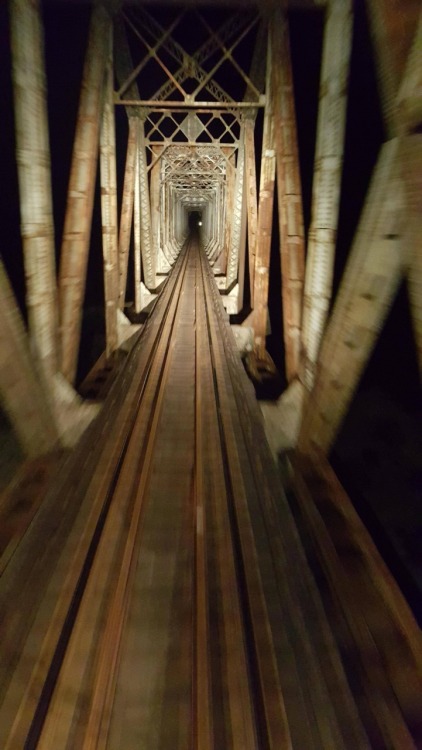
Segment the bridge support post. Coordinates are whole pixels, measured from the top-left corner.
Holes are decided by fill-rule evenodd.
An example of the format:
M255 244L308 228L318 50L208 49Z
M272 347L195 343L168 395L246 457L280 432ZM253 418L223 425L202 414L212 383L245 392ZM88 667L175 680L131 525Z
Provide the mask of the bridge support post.
M155 271L156 265L153 251L151 225L151 211L148 176L145 139L144 122L140 117L139 124L138 157L140 214L140 226L143 278L146 287L152 291L155 287Z
M290 51L288 21L286 16L280 9L274 12L274 21L271 26L273 57L272 71L273 79L275 138L277 150L277 182L282 288L283 325L286 377L289 383L299 372L301 326L305 261L303 214L302 197L297 137L295 109Z
M109 15L103 6L97 4L93 9L82 81L81 92L68 191L67 204L61 252L59 289L60 303L61 353L61 371L68 381L72 383L76 374L86 277L97 165L104 74L106 65L108 44L108 32L111 22Z
M214 263L214 271L216 272L219 267L219 259L221 255L224 238L225 217L224 210L224 203L225 187L220 181L215 188L214 199L209 211L209 227L208 234L210 239L209 254L209 260Z
M125 170L119 235L119 310L124 309L127 280L128 262L134 202L135 176L135 172L137 153L136 149L137 145L136 133L137 121L135 117L130 117L128 121L129 128Z
M169 230L167 218L168 214L169 199L168 196L169 187L167 182L162 182L160 191L161 203L160 229L163 240L163 251L165 256L170 264L169 235Z
M399 139L394 139L383 145L368 196L329 324L321 348L315 385L304 406L304 415L297 449L302 453L308 453L316 448L327 453L331 447L388 312L406 267L407 236L405 194L401 173L402 152Z
M225 195L225 201L224 208L225 208L224 243L223 248L218 260L218 270L222 273L227 273L227 269L229 250L231 245L232 221L235 197L235 192L236 170L233 162L234 158L233 152L226 150L226 172Z
M24 452L30 458L36 457L52 450L59 443L59 435L55 425L54 406L48 399L48 389L43 387L44 380L42 371L38 372L34 367L34 359L31 353L24 324L5 270L0 258L0 393L2 404L9 418Z
M266 79L266 103L264 115L264 126L262 148L259 194L256 263L254 281L254 308L252 317L255 336L255 349L258 359L264 359L266 354L266 337L268 321L268 299L270 255L272 231L276 158L274 136L274 123L271 78L272 55L270 34L268 34L267 64Z
M106 356L108 357L118 348L118 337L117 316L119 293L118 254L117 201L115 123L113 92L113 70L112 31L111 26L107 31L109 43L109 51L105 85L104 90L105 95L100 137L101 210L102 218L102 238L104 281L105 305L106 340Z
M135 175L134 198L134 308L136 313L140 312L142 307L141 292L141 234L140 211L140 194L139 171L139 157L138 153L139 149L139 120L136 121L136 156Z
M162 149L154 146L152 158L156 160L150 171L151 171L151 223L152 239L153 253L156 260L156 269L159 270L162 262L160 243L160 180L161 162L160 157Z
M340 193L347 97L347 91L352 29L352 9L350 0L329 0L326 13L320 93L320 105L318 119L312 202L312 215L306 264L302 333L302 349L301 378L310 391L313 384L318 353L327 319L331 295Z
M250 291L250 302L252 309L254 305L254 286L255 268L257 237L257 195L256 172L255 154L254 133L254 120L250 117L245 119L245 167L246 193L248 224L248 257L249 269Z
M27 295L26 300L31 338L46 379L51 380L58 370L58 320L53 211L52 202L49 142L46 95L46 86L43 53L43 33L40 15L39 3L26 0L11 0L10 9L12 52L12 63L16 132L16 153L19 183L21 230L24 258Z

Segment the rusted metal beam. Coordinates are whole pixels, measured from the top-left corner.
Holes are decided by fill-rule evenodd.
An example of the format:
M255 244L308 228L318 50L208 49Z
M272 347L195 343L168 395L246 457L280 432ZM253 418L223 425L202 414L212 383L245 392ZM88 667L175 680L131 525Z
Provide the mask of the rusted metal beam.
M244 305L244 291L245 277L246 255L247 225L247 207L246 192L247 190L246 181L243 177L242 182L241 217L240 218L239 245L239 250L238 273L237 277L238 281L237 306L237 312L241 311Z
M421 249L422 227L422 134L417 133L406 137L403 141L402 173L405 185L407 204L408 239L407 278L410 307L418 361L420 373L422 378L422 253Z
M236 171L234 163L234 155L233 153L226 163L226 182L225 186L224 215L224 234L223 245L218 264L219 273L226 273L229 250L231 244L232 222L232 218L235 195L235 187Z
M328 453L349 406L358 383L386 317L406 268L407 259L408 233L405 192L401 177L402 147L399 139L394 139L383 145L368 196L328 327L321 348L315 385L305 405L304 414L298 445L299 452L306 453L318 448Z
M137 119L136 126L136 158L135 175L134 198L134 302L135 312L139 313L142 307L141 292L141 233L140 210L140 193L139 170L139 158L138 154L139 148L139 131L140 123Z
M331 296L340 194L347 98L347 90L352 30L352 5L350 0L330 0L327 5L324 38L322 68L320 87L320 103L318 119L312 202L312 215L306 262L302 335L302 357L300 377L308 389L312 387L319 350L327 319Z
M245 173L247 216L248 254L249 276L249 284L250 306L254 307L254 287L256 254L258 210L254 130L257 111L255 108L244 114L245 164ZM250 69L249 77L254 83L255 91L262 92L265 88L266 64L266 23L261 19L257 29L257 34ZM254 97L254 92L247 86L244 99L256 98L258 102L262 96Z
M266 339L268 320L268 299L270 254L272 233L274 192L276 163L272 85L272 55L270 34L268 37L266 83L266 103L264 115L264 121L259 192L256 261L254 283L254 306L252 319L254 328L255 350L258 359L264 359L266 352Z
M129 251L133 213L135 180L135 171L137 155L136 130L137 126L136 118L129 118L129 127L125 171L119 232L119 307L122 311L124 307L126 289Z
M153 252L158 264L158 262L160 251L160 213L161 209L160 196L161 164L160 159L163 149L153 149L153 158L154 164L151 170L151 181L150 185L151 189L151 225Z
M201 65L216 53L219 46L215 37L205 41L192 56L173 38L165 38L163 44L165 51L180 64L180 68L175 72L174 77L179 84L183 84L193 71L196 79L203 82L208 72ZM236 33L240 34L249 18L240 12L235 19L230 18L218 29L218 40L224 42L229 40ZM165 30L144 8L140 18L141 23L147 26L149 32L157 41L164 38ZM209 81L206 88L219 102L228 102L232 99L216 81ZM155 94L155 100L167 100L176 87L169 79Z
M155 279L156 259L153 252L151 224L151 211L146 149L144 123L141 118L139 122L138 147L138 168L139 182L140 216L141 248L142 255L143 277L144 282L148 289L155 289Z
M389 137L399 133L401 120L407 115L397 105L397 96L404 74L410 48L415 37L415 31L421 22L421 8L419 0L366 0L372 38L373 39L380 94L385 123ZM419 60L417 67L420 71L420 45L415 57Z
M244 129L242 129L237 156L233 201L233 209L228 218L230 226L230 242L228 248L228 252L226 278L226 288L230 288L236 281L238 276L239 260L239 255L241 248L242 220L243 212L244 184L245 148L244 147Z
M272 72L273 76L274 116L275 137L277 152L277 186L281 265L283 323L286 377L289 383L299 372L301 326L305 262L303 211L295 109L287 15L278 9L274 13L271 26L273 57Z
M166 110L170 109L175 111L180 110L192 109L196 111L202 109L215 111L222 110L261 108L265 107L265 102L262 97L259 102L253 101L230 101L226 102L206 101L191 101L169 100L153 99L149 100L137 99L126 99L122 100L115 98L115 105L123 105L127 107L144 107L149 109L153 108L156 111Z
M166 29L150 50L150 53L142 59L140 63L132 70L127 70L124 75L121 81L119 79L120 87L116 95L121 98L134 83L136 86L136 79L142 70L143 69L169 36L173 33L173 31L180 21L181 16L179 14L167 30ZM119 31L119 36L123 33L126 37L122 19L117 19Z
M117 316L119 297L119 273L118 264L119 254L118 249L116 156L115 129L115 119L113 99L113 73L112 30L111 25L107 31L109 49L106 76L104 87L104 104L100 136L100 166L101 188L102 240L105 305L106 345L106 356L108 357L118 348L118 335Z
M256 172L254 132L254 120L248 117L245 121L245 171L248 226L248 253L249 269L250 291L250 302L252 309L254 305L254 289L257 239L257 195Z
M43 54L43 33L38 0L10 0L12 63L16 134L16 154L19 183L21 228L27 292L26 300L31 338L46 377L51 379L58 370L58 322L57 293L49 141L46 94L46 84Z
M34 358L31 354L29 342L23 321L4 267L0 257L0 397L2 405L9 418L24 453L29 457L35 457L51 451L60 442L54 419L54 407L49 398L50 388L45 386L46 382L41 367L36 367Z
M107 58L109 30L111 26L110 16L102 5L96 5L93 9L83 74L69 185L60 264L60 314L62 357L61 371L69 381L73 382L76 374L87 266L97 165L103 86Z

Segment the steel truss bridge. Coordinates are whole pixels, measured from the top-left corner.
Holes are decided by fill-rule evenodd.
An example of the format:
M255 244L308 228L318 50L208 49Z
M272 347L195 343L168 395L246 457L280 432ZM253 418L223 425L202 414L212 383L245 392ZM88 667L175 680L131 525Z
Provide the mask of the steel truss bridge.
M420 365L421 325L422 23L419 3L367 0L387 138L381 149L340 287L332 301L332 285L340 202L354 8L351 0L193 4L93 1L85 52L62 238L55 237L42 11L39 0L8 0L21 239L25 276L25 321L3 260L0 265L0 397L26 461L0 501L0 744L2 748L146 750L310 750L378 748L413 749L421 746L422 647L419 628L400 590L329 464L328 456L401 281L406 278ZM325 17L310 227L304 227L289 25L291 8ZM75 386L99 166L106 350L78 392ZM277 223L280 259L286 389L277 402L259 408L238 349L256 381L274 368L266 348L269 319L270 256ZM124 176L119 184L115 121L127 115ZM282 478L275 456L289 456L290 475ZM94 384L103 386L103 398L92 398Z

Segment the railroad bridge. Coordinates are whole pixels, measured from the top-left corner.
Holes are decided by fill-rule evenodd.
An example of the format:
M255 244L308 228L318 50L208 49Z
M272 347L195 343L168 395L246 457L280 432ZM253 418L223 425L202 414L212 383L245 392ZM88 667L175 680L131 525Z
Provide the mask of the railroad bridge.
M11 0L1 10L5 140L2 144L3 259L0 268L0 397L8 429L3 435L4 455L19 454L14 478L1 497L0 747L5 748L153 750L422 748L421 634L409 603L330 464L330 454L396 298L406 287L409 313L399 335L411 337L413 362L421 364L422 19L419 2L320 0L166 3L100 0L88 4ZM89 294L102 299L102 351L95 364L81 349ZM374 61L378 89L371 112L361 111L368 53ZM348 126L365 119L364 138L347 166ZM383 124L381 141L368 158L368 151L378 102ZM277 384L277 398L259 404L254 391Z

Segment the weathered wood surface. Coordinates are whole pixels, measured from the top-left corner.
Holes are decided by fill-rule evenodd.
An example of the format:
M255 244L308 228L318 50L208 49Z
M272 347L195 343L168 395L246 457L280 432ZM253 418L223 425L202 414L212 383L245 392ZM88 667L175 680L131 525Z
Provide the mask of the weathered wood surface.
M210 267L195 245L183 252L125 367L109 393L104 410L63 465L19 546L8 561L0 583L0 747L147 749L201 748L342 750L371 747L364 720L347 681L344 667L269 451L253 390L245 375Z

